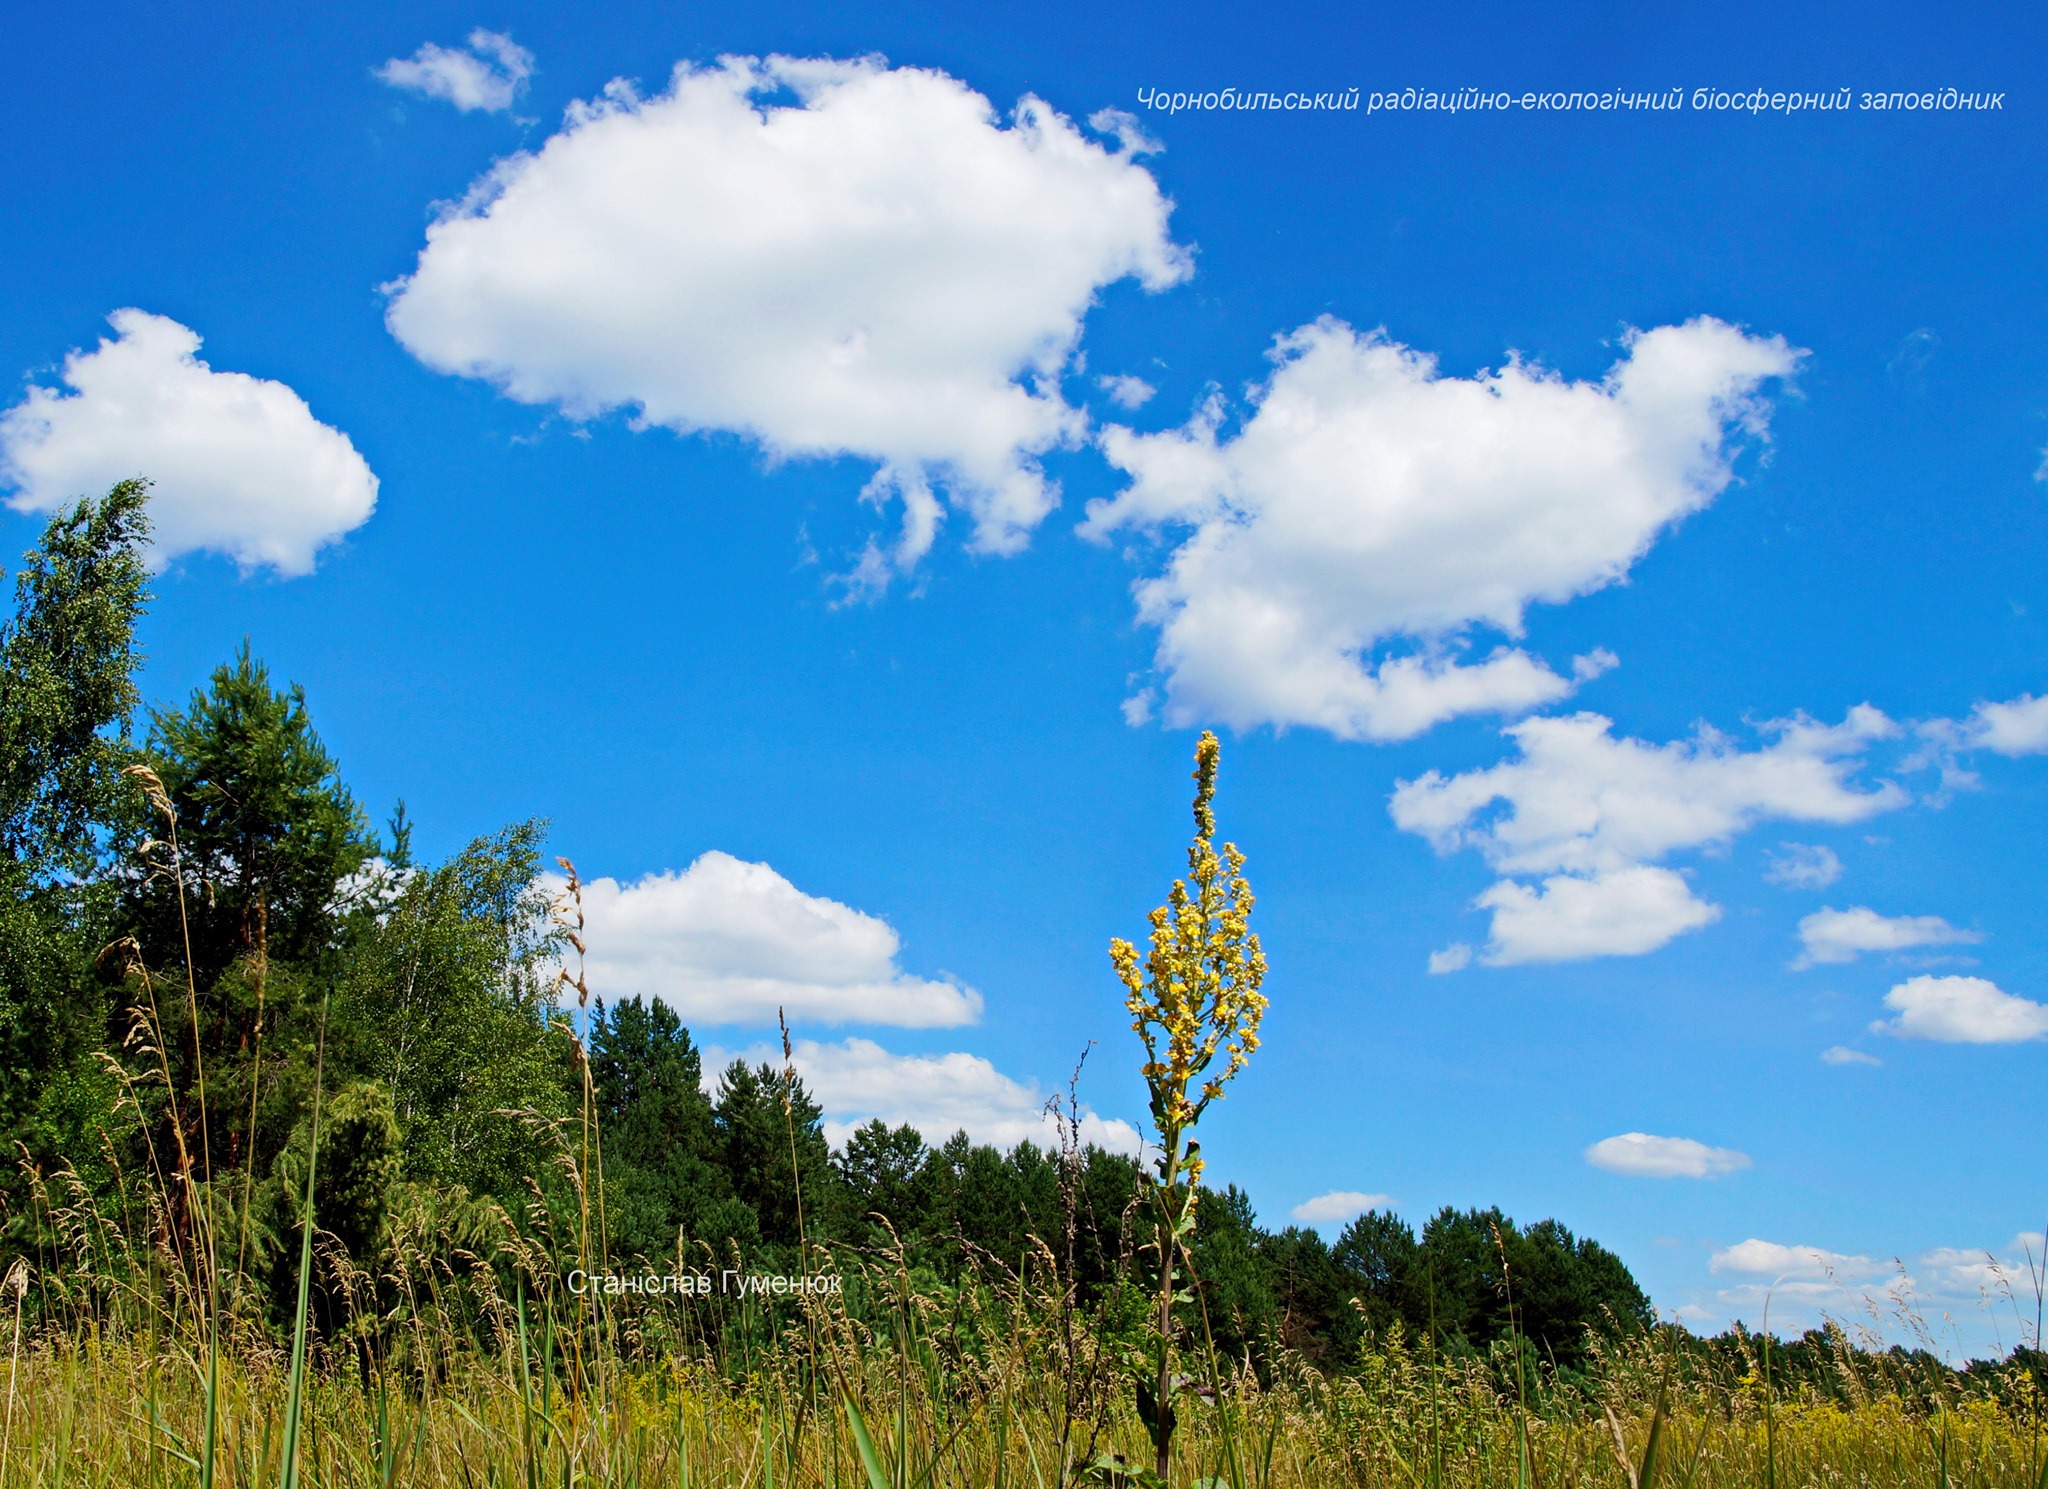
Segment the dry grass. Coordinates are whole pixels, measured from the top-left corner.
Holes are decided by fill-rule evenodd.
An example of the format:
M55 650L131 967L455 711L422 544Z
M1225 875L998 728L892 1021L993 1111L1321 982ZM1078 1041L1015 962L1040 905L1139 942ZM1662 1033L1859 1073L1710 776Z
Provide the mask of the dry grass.
M558 1356L549 1379L537 1347L520 1369L479 1357L426 1390L345 1370L316 1374L306 1394L301 1480L310 1485L778 1485L870 1485L837 1390L803 1393L804 1362L770 1355L739 1381L699 1364L613 1368L579 1386ZM1237 1382L1220 1404L1188 1416L1175 1448L1176 1482L1213 1476L1233 1485L1631 1485L1649 1433L1651 1405L1624 1389L1523 1420L1481 1369L1465 1368L1426 1382L1412 1357L1377 1357L1361 1379ZM1892 1397L1853 1406L1779 1404L1768 1420L1762 1401L1705 1388L1681 1392L1662 1428L1665 1482L1696 1485L2039 1485L2039 1448L2027 1425L1981 1399L1920 1415ZM147 1486L197 1484L205 1414L204 1362L187 1352L128 1341L44 1342L25 1349L9 1383L20 1421L0 1473L0 1486ZM843 1381L870 1427L885 1485L1055 1485L1065 1477L1058 1452L1063 1394L1054 1375L1030 1367L967 1372L934 1388L918 1362L874 1348ZM281 1361L261 1358L222 1365L218 1484L255 1486L279 1482L287 1379ZM1121 1406L1110 1417L1101 1450L1149 1459L1147 1434Z
M384 1294L401 1300L389 1313L310 1340L297 1479L308 1486L785 1486L1059 1486L1093 1461L1095 1482L1120 1482L1114 1459L1150 1465L1151 1441L1131 1405L1114 1310L1078 1310L1047 1264L1022 1276L987 1274L956 1289L914 1282L897 1257L835 1257L846 1292L792 1299L570 1296L550 1255L500 1211L501 1244L467 1276L445 1262ZM1846 1348L1833 1397L1786 1398L1752 1370L1726 1379L1646 1338L1602 1356L1590 1384L1556 1387L1524 1409L1506 1359L1437 1361L1393 1338L1335 1378L1285 1356L1265 1374L1223 1370L1215 1400L1185 1405L1170 1481L1278 1489L1332 1486L1611 1486L2026 1486L2048 1484L2034 1402L2011 1380L2004 1404L1990 1395L1925 1398ZM136 1311L132 1291L59 1327L15 1331L7 1341L9 1436L0 1449L0 1487L202 1485L209 1370L218 1376L215 1485L284 1483L292 1345L245 1319L215 1357L187 1313ZM330 1255L321 1273L341 1281L347 1261ZM1644 1471L1653 1423L1659 1452Z

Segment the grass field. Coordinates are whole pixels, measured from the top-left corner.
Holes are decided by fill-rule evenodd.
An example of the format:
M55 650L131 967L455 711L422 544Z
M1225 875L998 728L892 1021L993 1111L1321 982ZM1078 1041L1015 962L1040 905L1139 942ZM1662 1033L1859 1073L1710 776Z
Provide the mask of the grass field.
M1152 1483L1150 1440L1132 1405L1131 1378L1148 1357L1111 1298L1085 1308L1058 1285L1049 1254L1041 1276L987 1276L950 1288L884 1258L826 1257L845 1287L795 1298L571 1295L545 1255L507 1251L466 1275L400 1278L401 1309L283 1336L252 1319L147 1308L141 1288L56 1287L33 1328L29 1294L49 1287L15 1274L0 1489L52 1486L694 1486L887 1488ZM2019 1372L1925 1375L1905 1355L1861 1352L1840 1337L1820 1379L1777 1381L1763 1348L1737 1372L1717 1367L1668 1329L1599 1352L1593 1371L1559 1380L1509 1349L1440 1360L1395 1335L1328 1376L1276 1347L1258 1368L1188 1355L1171 1483L1243 1486L1737 1486L2048 1486L2038 1381ZM512 1294L496 1286L511 1262Z

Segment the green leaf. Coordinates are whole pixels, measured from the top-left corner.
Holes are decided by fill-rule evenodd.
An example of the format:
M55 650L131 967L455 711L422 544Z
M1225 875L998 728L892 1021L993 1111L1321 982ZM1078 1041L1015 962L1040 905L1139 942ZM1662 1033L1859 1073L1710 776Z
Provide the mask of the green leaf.
M844 1394L843 1401L860 1460L868 1482L869 1489L892 1489L882 1465L868 1428L857 1404L849 1394Z

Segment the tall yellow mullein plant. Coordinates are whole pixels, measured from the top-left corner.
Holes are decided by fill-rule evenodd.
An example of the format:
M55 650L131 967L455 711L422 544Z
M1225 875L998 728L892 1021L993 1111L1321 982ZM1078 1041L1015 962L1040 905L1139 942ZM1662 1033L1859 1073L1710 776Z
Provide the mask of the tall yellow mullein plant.
M1267 965L1257 936L1248 930L1254 898L1243 872L1245 856L1228 841L1216 852L1213 801L1221 746L1214 733L1204 731L1196 750L1195 837L1188 850L1188 879L1175 881L1166 903L1151 912L1150 952L1141 963L1138 948L1119 938L1109 944L1112 963L1127 992L1126 1005L1143 1045L1151 1114L1160 1149L1154 1172L1142 1176L1154 1219L1150 1249L1158 1262L1155 1358L1137 1386L1139 1408L1153 1439L1159 1481L1167 1478L1178 1378L1173 1371L1174 1308L1195 1223L1195 1202L1202 1166L1198 1144L1189 1137L1205 1110L1258 1047L1258 1028L1268 1002L1260 991Z

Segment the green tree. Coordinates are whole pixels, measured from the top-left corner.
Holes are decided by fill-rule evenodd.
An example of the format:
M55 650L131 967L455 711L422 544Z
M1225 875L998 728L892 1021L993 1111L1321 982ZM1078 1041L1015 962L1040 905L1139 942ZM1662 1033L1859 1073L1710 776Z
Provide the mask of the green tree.
M1278 1316L1267 1257L1263 1256L1262 1235L1248 1196L1233 1183L1221 1193L1205 1191L1196 1210L1197 1224L1191 1251L1199 1304L1195 1328L1206 1327L1218 1353L1227 1359L1241 1358L1248 1348L1264 1343Z
M542 1120L564 1120L580 1099L570 1039L549 1021L553 1010L548 972L554 942L548 899L539 882L541 823L529 821L476 840L437 868L396 870L360 896L349 913L348 953L336 973L329 1060L346 1071L379 1081L390 1090L403 1137L404 1173L412 1181L512 1199L545 1165L522 1111Z
M608 1009L599 1003L589 1033L591 1078L600 1129L607 1200L613 1209L612 1239L621 1253L655 1258L673 1254L679 1236L710 1241L716 1254L733 1226L730 1184L718 1163L713 1109L702 1087L701 1055L673 1011L658 1001L649 1004L637 996Z
M942 1267L950 1275L957 1275L970 1255L988 1257L1015 1268L1027 1246L1024 1208L1016 1170L992 1144L974 1144L964 1131L957 1132L934 1154L935 1219L941 1231L953 1241Z
M295 684L278 691L246 642L233 661L215 669L207 687L194 692L186 709L155 712L148 754L176 811L193 969L200 987L212 985L235 960L310 962L330 947L336 916L336 893L378 850L361 809L339 778L338 767L313 728L302 688ZM185 941L175 897L153 877L137 893L145 947L153 965L183 965Z
M823 1234L823 1222L838 1209L829 1149L822 1131L822 1112L793 1073L763 1063L754 1068L737 1059L721 1074L715 1108L715 1119L724 1167L736 1196L754 1214L763 1240L778 1246L794 1246L802 1234L814 1240Z
M323 1104L320 1116L318 1167L313 1184L316 1245L315 1300L323 1333L332 1336L353 1329L360 1335L375 1328L389 1225L398 1194L402 1164L400 1134L389 1091L378 1082L359 1080L346 1083ZM310 1109L274 1160L262 1195L271 1260L269 1295L273 1318L286 1325L297 1289L298 1237L311 1132Z
M933 1220L936 1183L931 1151L916 1128L904 1123L893 1129L877 1118L854 1130L834 1164L840 1178L846 1233L875 1246L886 1242L891 1234L907 1243L927 1233Z
M1273 1327L1279 1343L1327 1369L1353 1362L1363 1331L1357 1310L1351 1306L1350 1279L1336 1261L1332 1247L1314 1230L1293 1225L1260 1240L1258 1252L1265 1263L1276 1314Z
M1609 1336L1648 1327L1654 1318L1647 1298L1620 1260L1595 1241L1579 1239L1552 1219L1522 1230L1498 1209L1458 1211L1447 1206L1428 1222L1412 1262L1408 1290L1412 1322L1425 1329L1432 1316L1440 1338L1450 1346L1483 1350L1512 1331L1531 1341L1541 1358L1569 1370L1589 1359L1589 1335Z
M146 602L146 481L121 482L98 502L83 501L51 520L17 580L15 611L0 631L0 858L31 878L86 875L99 861L101 831L115 816L121 769L132 759L127 726L137 702L135 626Z
M1372 1210L1351 1220L1332 1249L1333 1261L1343 1275L1347 1292L1361 1301L1364 1326L1378 1339L1397 1321L1428 1318L1426 1300L1417 1300L1414 1295L1417 1243L1413 1228L1391 1211Z
M108 827L120 814L121 768L133 758L128 727L137 700L135 626L146 602L146 481L121 482L99 501L84 501L51 519L17 579L14 610L0 629L0 1139L42 1161L68 1154L91 1170L100 1147L91 1130L109 1120L116 1086L91 1055L102 1037L107 1001L93 969L93 953L109 939L112 896L98 876Z
M299 686L279 691L245 643L234 660L217 668L184 708L155 711L146 757L154 776L134 796L127 831L130 867L124 914L157 985L183 994L158 1000L144 986L141 998L155 1007L173 1107L185 1127L178 1145L205 1178L260 1172L257 1152L274 1153L306 1090L318 995L338 951L344 888L377 850L361 812L313 727Z
M1083 1148L1077 1206L1075 1246L1076 1279L1083 1296L1091 1299L1103 1288L1125 1276L1131 1217L1139 1196L1141 1173L1137 1159L1092 1145Z
M1580 1369L1590 1363L1589 1336L1608 1338L1649 1329L1655 1321L1650 1301L1619 1258L1591 1238L1579 1238L1555 1219L1545 1219L1523 1230L1519 1247L1509 1250L1517 1323L1560 1368Z

